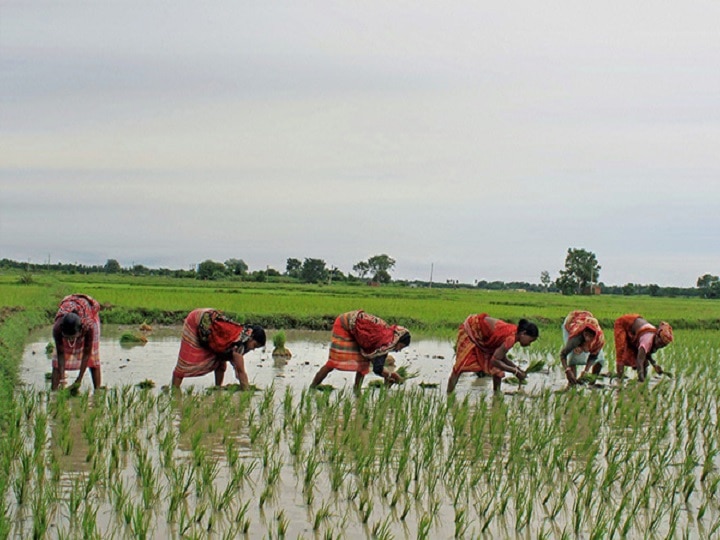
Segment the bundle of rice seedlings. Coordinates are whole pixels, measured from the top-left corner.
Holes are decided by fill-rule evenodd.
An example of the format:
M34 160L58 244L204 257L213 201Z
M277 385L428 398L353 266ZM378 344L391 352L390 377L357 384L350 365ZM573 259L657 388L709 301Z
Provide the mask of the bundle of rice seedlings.
M126 332L121 335L120 340L120 344L143 344L147 343L148 339L145 335L138 335L131 332Z
M437 388L439 387L439 383L432 383L420 382L418 386L421 388L428 389L433 388Z
M526 373L536 373L541 371L545 369L546 364L544 360L532 360L528 366L525 370Z
M146 379L135 385L140 389L150 389L155 387L156 385L154 381L150 379Z
M510 384L518 385L526 385L527 383L527 379L525 379L521 380L516 377L512 376L511 377L507 377L503 378L503 382Z
M409 366L399 366L395 372L401 377L405 380L415 378L419 376L419 371L410 371Z

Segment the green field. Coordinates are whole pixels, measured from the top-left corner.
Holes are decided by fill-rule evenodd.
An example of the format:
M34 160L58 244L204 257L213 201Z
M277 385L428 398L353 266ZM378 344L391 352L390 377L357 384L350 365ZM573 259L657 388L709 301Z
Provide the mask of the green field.
M2 371L0 462L0 537L73 538L236 538L336 538L345 537L390 538L717 538L720 533L720 448L717 437L720 414L720 301L680 298L622 297L565 297L551 294L391 287L281 285L126 278L88 281L86 276L34 276L31 284L18 284L18 276L0 276L0 367ZM256 394L221 392L169 394L124 387L72 398L66 394L18 388L17 370L28 329L51 322L59 299L70 292L85 292L109 307L103 313L104 322L181 322L188 310L209 305L274 328L297 326L327 329L338 312L360 308L405 325L421 335L452 337L467 314L484 311L512 322L523 316L539 323L542 338L530 348L536 358L558 357L561 319L572 309L590 309L605 327L610 368L614 357L611 327L614 317L636 311L652 321L667 320L677 329L675 342L659 353L659 361L673 377L650 377L645 385L631 380L594 389L549 390L493 396L489 392L448 398L441 389L399 388L363 391L359 397L343 390L326 393L288 388L283 396L268 388ZM548 378L559 369L554 361Z

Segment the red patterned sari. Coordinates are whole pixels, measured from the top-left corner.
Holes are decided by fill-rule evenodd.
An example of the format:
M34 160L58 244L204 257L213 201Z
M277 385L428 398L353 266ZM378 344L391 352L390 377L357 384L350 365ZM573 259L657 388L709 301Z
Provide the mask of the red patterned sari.
M500 320L496 321L494 327L489 324L486 312L469 316L459 328L456 349L456 359L452 373L457 374L465 372L483 372L500 378L504 377L505 372L493 366L491 360L498 347L503 346L509 350L516 343L517 326Z

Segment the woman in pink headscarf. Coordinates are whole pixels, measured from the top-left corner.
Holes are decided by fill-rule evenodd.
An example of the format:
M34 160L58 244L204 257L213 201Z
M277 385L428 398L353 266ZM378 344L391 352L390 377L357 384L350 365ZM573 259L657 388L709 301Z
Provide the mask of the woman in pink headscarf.
M661 322L658 327L652 325L638 314L626 314L617 319L614 324L614 333L616 352L616 367L618 376L622 379L625 366L638 370L638 380L642 382L645 378L648 364L652 364L656 373L662 374L663 370L652 357L653 353L666 346L673 341L673 331L669 323Z

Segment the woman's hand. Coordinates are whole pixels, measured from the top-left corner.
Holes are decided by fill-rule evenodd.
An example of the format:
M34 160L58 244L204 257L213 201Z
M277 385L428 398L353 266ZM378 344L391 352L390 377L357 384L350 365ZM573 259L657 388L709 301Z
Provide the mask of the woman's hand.
M519 368L516 368L515 373L516 377L521 381L526 379L527 377L527 373L523 370Z
M565 372L566 376L570 385L574 385L578 384L578 382L574 369L570 367L566 367Z
M654 364L653 367L655 371L658 375L662 375L664 372L660 365L658 364Z

